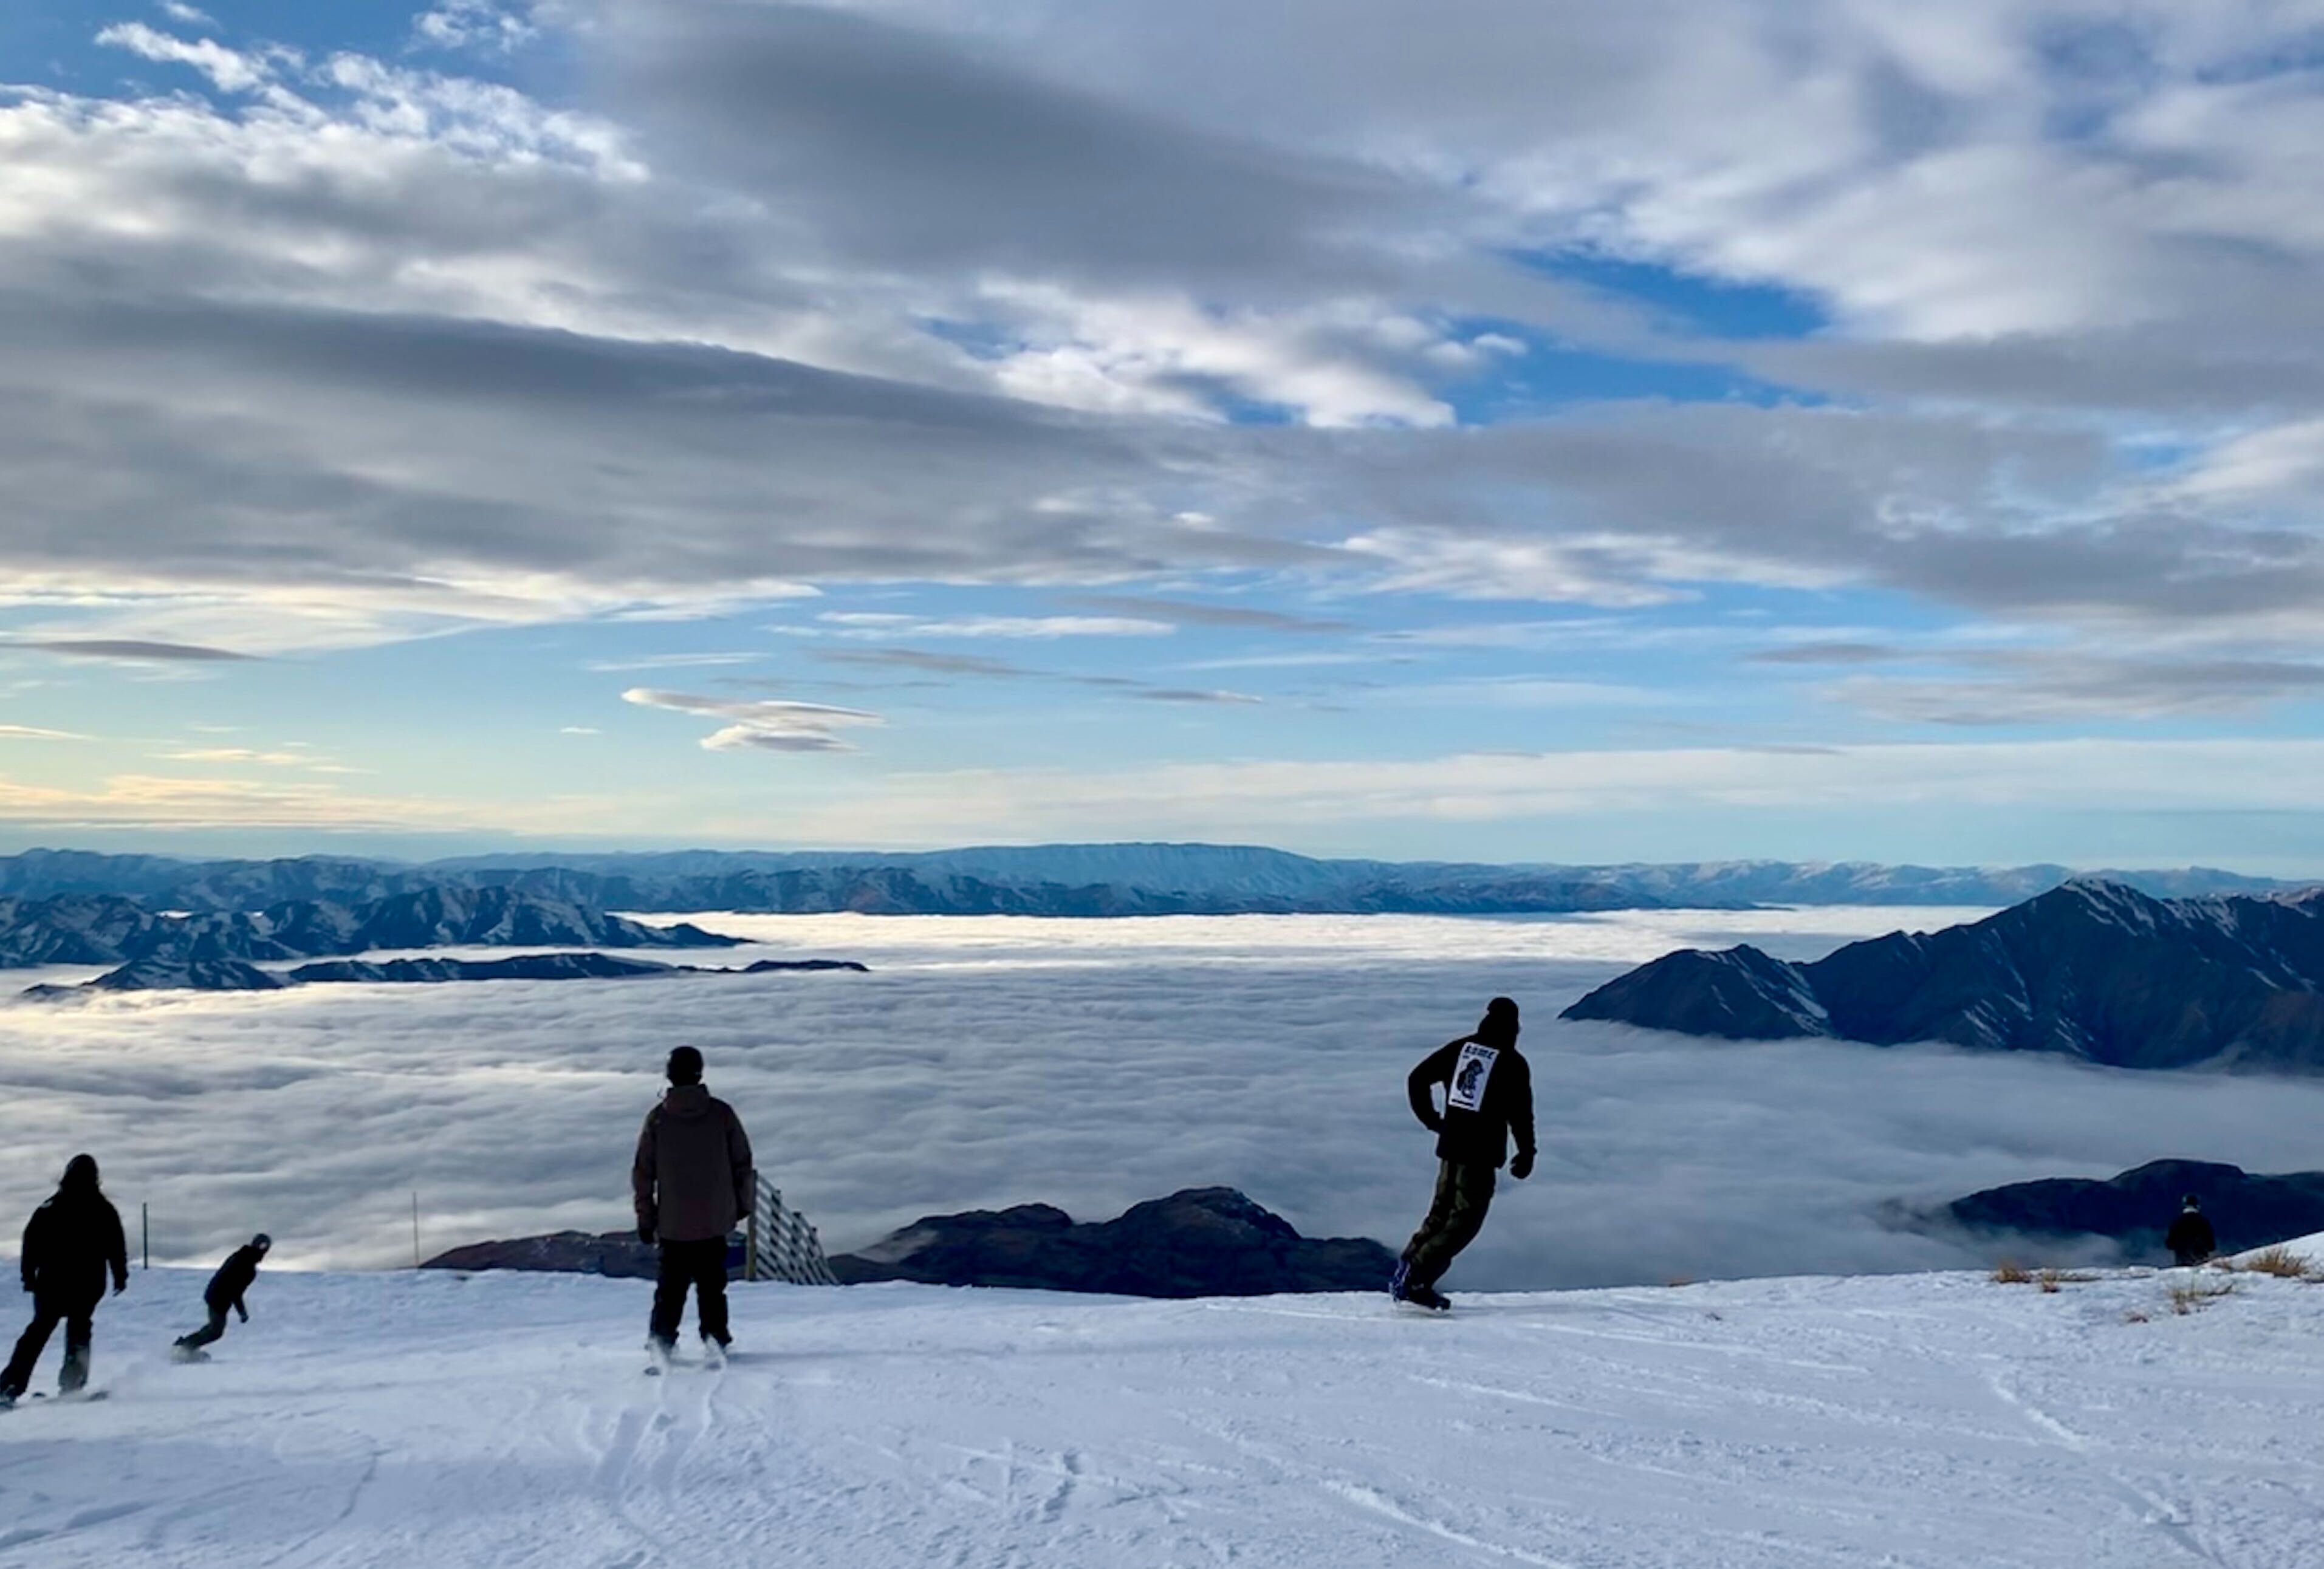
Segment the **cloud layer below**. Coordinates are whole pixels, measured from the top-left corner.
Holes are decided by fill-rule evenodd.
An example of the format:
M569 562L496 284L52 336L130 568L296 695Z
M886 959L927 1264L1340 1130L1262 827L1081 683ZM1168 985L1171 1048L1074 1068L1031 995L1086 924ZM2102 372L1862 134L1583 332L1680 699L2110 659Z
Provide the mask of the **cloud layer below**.
M1880 1224L1883 1201L1945 1199L2002 1180L2111 1171L2163 1154L2227 1160L2261 1170L2311 1167L2324 1084L2102 1072L2053 1060L1814 1042L1735 1047L1554 1022L1560 1005L1621 968L1682 942L1751 940L1799 957L1891 925L1952 921L1963 912L1853 911L1725 915L1686 913L1528 922L1388 918L1252 918L1092 922L840 917L720 918L779 953L862 957L875 974L674 982L309 988L274 997L121 997L78 1008L12 1007L0 1068L27 1137L0 1156L0 1184L28 1208L75 1148L97 1152L119 1200L152 1203L160 1256L198 1261L264 1225L298 1263L389 1266L408 1259L410 1193L420 1192L429 1248L497 1234L624 1225L626 1158L669 1044L695 1041L750 1124L763 1167L839 1248L857 1245L920 1214L1045 1199L1092 1218L1185 1185L1234 1183L1311 1232L1403 1238L1428 1195L1430 1142L1403 1106L1403 1074L1425 1051L1469 1028L1488 996L1520 997L1536 1078L1544 1161L1531 1184L1509 1184L1459 1284L1527 1286L1961 1265L1967 1255Z

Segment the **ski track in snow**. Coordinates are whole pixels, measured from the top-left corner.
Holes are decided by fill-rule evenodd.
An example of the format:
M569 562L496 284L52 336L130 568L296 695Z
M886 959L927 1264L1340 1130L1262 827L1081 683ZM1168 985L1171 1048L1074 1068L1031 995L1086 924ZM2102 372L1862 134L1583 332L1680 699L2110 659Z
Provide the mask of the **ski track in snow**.
M2324 1287L2241 1275L2235 1293L2181 1318L2163 1301L2172 1274L2122 1272L2049 1295L1965 1274L1780 1280L1682 1288L1468 1298L1448 1319L1419 1319L1361 1296L1159 1302L903 1287L734 1289L741 1353L726 1367L643 1375L644 1284L572 1277L271 1274L209 1364L173 1365L163 1353L202 1278L156 1271L99 1317L96 1404L36 1403L0 1418L0 1564L618 1569L778 1563L809 1569L1408 1564L1594 1569L1792 1569L1795 1566L2289 1569L2324 1563Z

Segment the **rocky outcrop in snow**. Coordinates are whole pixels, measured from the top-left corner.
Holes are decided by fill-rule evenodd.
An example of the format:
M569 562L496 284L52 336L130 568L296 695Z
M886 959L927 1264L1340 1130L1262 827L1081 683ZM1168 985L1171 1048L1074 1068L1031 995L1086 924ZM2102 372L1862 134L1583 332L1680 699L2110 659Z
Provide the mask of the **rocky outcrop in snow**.
M641 1242L633 1230L595 1234L580 1231L565 1231L538 1236L481 1242L455 1248L426 1261L422 1269L474 1271L502 1270L592 1274L627 1279L654 1279L658 1272L659 1251L651 1244Z
M2117 1243L2126 1262L2168 1263L2162 1238L2188 1195L2197 1196L2216 1231L2220 1254L2236 1253L2324 1231L2324 1171L2256 1176L2230 1164L2163 1159L2104 1179L2052 1179L2007 1185L1975 1193L1946 1206L1943 1217L1972 1232L2048 1238L2103 1237Z
M1064 1210L1042 1204L926 1217L856 1253L834 1256L830 1266L842 1281L908 1280L943 1285L1012 1287L1167 1298L1382 1289L1396 1256L1379 1242L1364 1238L1311 1239L1233 1188L1191 1189L1139 1205L1111 1222L1076 1224Z

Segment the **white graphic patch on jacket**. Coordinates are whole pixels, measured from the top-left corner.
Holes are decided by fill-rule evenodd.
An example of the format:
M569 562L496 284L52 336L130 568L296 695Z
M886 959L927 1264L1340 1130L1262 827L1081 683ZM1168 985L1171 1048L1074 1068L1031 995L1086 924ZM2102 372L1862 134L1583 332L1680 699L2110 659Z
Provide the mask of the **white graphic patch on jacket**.
M1481 1109L1488 1084L1499 1055L1499 1049L1471 1041L1464 1044L1455 1064L1447 1097L1447 1109L1475 1113Z

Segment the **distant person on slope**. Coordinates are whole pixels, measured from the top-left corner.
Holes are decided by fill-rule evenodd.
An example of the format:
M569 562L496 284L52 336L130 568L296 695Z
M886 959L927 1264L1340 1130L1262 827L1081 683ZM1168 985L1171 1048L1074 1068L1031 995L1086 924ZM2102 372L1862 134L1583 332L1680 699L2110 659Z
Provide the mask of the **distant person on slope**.
M244 1298L271 1246L271 1238L263 1232L229 1255L205 1287L204 1302L209 1317L204 1327L183 1336L174 1343L180 1361L201 1360L205 1354L203 1348L221 1338L226 1332L227 1310L233 1309L245 1324L250 1317Z
M1415 1115L1437 1136L1439 1170L1431 1209L1404 1251L1390 1284L1391 1297L1435 1310L1450 1308L1434 1283L1481 1229L1505 1160L1512 1177L1523 1180L1532 1173L1536 1152L1529 1065L1515 1046L1520 1030L1517 1005L1508 997L1495 997L1474 1033L1448 1043L1423 1060L1408 1077L1408 1096ZM1508 1161L1512 1134L1516 1144L1516 1159ZM1444 1094L1441 1111L1435 1095L1440 1087Z
M696 1295L697 1320L706 1353L721 1359L730 1341L725 1290L727 1235L752 1210L754 1159L745 1131L733 1107L711 1096L702 1083L704 1060L696 1047L680 1046L670 1052L666 1069L670 1087L645 1120L633 1164L632 1187L640 1238L659 1246L659 1266L650 1328L653 1349L664 1359L674 1349L690 1284Z
M101 1191L97 1162L83 1152L69 1161L57 1192L35 1210L23 1234L20 1268L24 1290L34 1297L34 1315L0 1379L0 1409L14 1405L29 1386L33 1368L60 1320L66 1326L65 1356L60 1378L60 1392L71 1395L87 1384L95 1308L103 1298L109 1271L115 1294L126 1289L127 1277L125 1240L118 1214Z
M2181 1213L2174 1219L2164 1238L2165 1246L2172 1252L2176 1265L2182 1267L2200 1265L2211 1258L2217 1247L2215 1233L2209 1221L2200 1211L2199 1196L2190 1195L2184 1198Z

